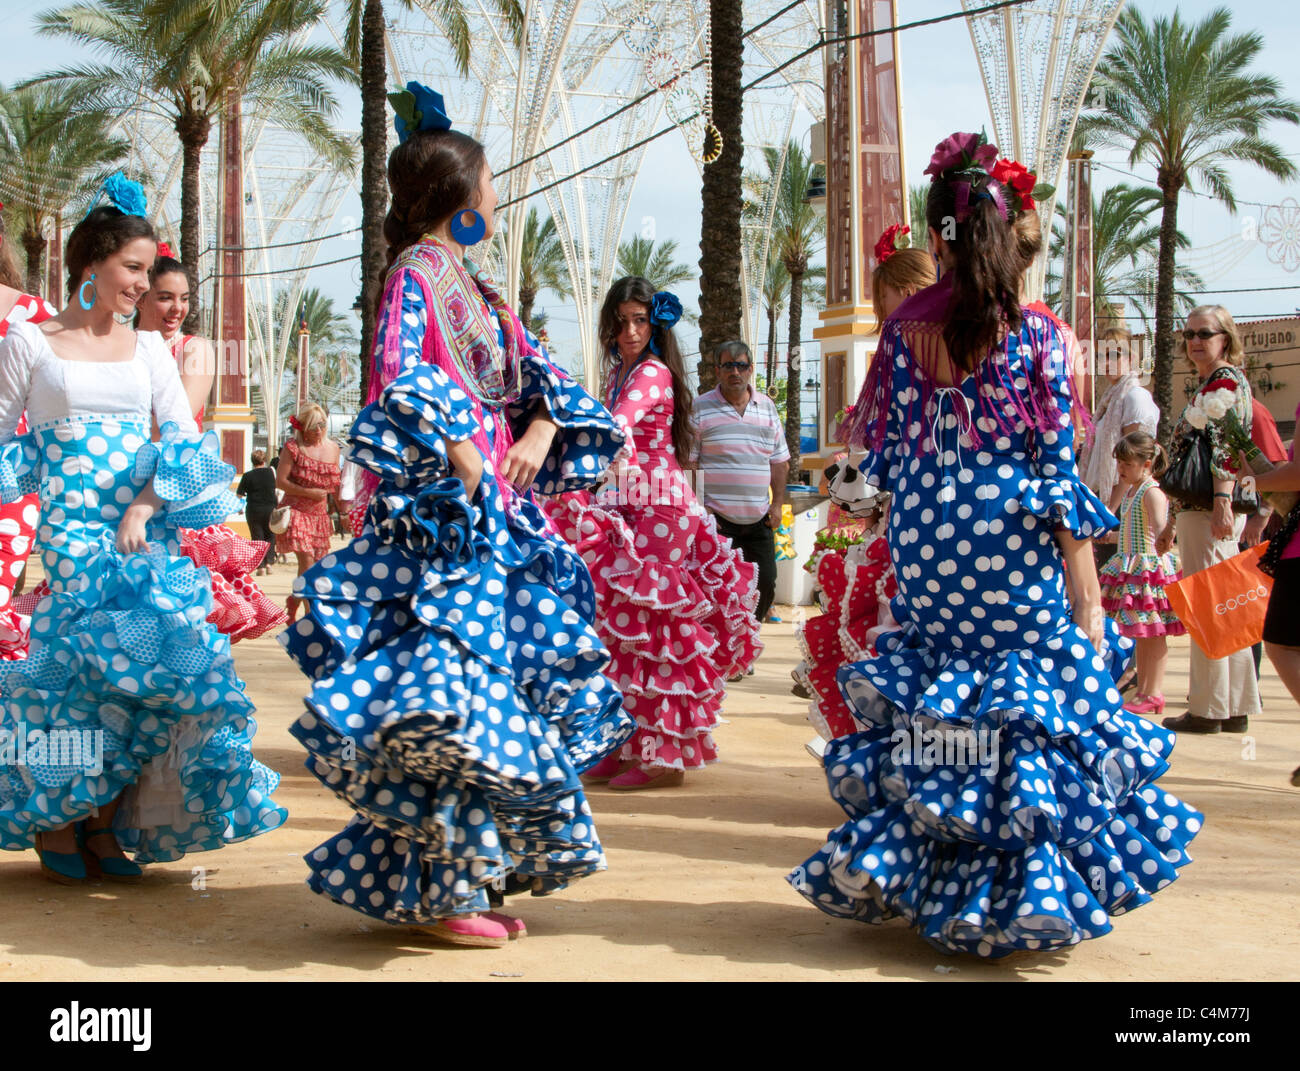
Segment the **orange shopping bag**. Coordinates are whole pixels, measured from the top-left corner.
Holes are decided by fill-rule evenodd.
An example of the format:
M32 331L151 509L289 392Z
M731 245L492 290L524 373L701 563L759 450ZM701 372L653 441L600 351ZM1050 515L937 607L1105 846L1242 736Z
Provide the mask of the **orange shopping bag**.
M1209 659L1224 658L1259 641L1262 637L1266 609L1273 581L1258 569L1258 563L1268 546L1262 543L1250 549L1167 586L1165 591L1171 606L1194 641Z

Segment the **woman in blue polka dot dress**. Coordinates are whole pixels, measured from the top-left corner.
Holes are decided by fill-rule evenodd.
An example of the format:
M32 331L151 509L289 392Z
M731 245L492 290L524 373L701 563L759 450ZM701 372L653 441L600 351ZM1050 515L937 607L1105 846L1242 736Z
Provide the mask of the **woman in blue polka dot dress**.
M625 438L609 414L545 358L486 276L465 259L465 248L488 236L496 198L482 145L450 128L421 126L408 134L399 120L400 143L388 161L393 203L385 227L391 255L378 318L372 400L353 426L351 459L368 473L371 496L361 536L300 577L298 593L310 601L309 613L285 635L288 650L314 682L294 734L310 752L309 768L358 812L348 827L308 855L310 888L367 915L461 945L492 948L524 933L523 921L496 911L503 892L546 893L606 866L578 773L620 746L635 729L603 671L610 657L593 630L595 599L591 578L580 558L551 531L528 489L552 494L595 484ZM424 124L441 113L441 99L418 85Z
M199 435L172 357L157 332L134 332L113 319L130 315L148 285L157 243L137 186L119 177L107 187L128 211L109 205L95 208L72 232L65 252L73 301L52 321L15 325L0 346L0 492L5 502L38 491L42 510L36 537L50 591L35 608L28 659L0 665L0 847L14 851L36 846L46 876L69 885L97 876L127 882L141 881L139 862L172 860L253 837L282 825L287 813L270 799L279 777L252 758L253 709L234 670L228 639L205 621L213 607L207 573L178 555L180 530L218 523L240 507L227 488L235 470L221 460L215 434ZM31 431L18 439L13 434L25 408ZM162 429L160 442L149 443L152 421Z
M1074 457L1070 381L1060 336L1050 319L1018 305L1019 271L1009 223L1033 205L991 175L997 152L977 135L957 134L940 145L928 171L930 244L943 266L941 281L904 302L888 321L847 435L870 450L862 468L868 484L893 492L889 540L900 591L891 608L901 628L880 638L877 657L841 668L840 686L862 731L832 741L824 756L830 791L848 818L788 880L828 914L875 923L900 915L938 948L987 956L1067 946L1110 931L1110 917L1138 907L1175 878L1202 816L1155 784L1168 767L1175 735L1125 711L1103 656L1105 628L1089 539L1116 526L1115 518L1078 478Z

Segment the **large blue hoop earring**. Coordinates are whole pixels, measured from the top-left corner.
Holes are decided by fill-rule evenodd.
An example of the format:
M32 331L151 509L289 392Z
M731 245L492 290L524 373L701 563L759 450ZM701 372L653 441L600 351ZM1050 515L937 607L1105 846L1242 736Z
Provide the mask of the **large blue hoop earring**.
M92 273L88 279L82 283L78 291L78 301L83 310L90 311L93 307L97 298L97 289L94 284L96 274ZM91 289L92 295L88 303L85 297L85 289L88 285Z
M449 225L450 234L455 241L463 246L468 247L475 245L485 236L487 226L485 219L475 210L466 208L456 213L452 218ZM463 217L468 215L473 218L470 223L466 224L462 222Z

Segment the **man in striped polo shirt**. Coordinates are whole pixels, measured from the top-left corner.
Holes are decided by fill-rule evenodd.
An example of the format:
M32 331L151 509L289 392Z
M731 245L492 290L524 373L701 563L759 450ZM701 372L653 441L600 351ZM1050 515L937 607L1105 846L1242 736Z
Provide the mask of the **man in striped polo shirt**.
M699 434L697 488L699 500L716 518L719 531L733 542L745 559L757 566L759 598L755 616L764 623L774 598L776 578L774 531L780 524L790 457L778 411L770 399L751 387L753 364L747 344L740 340L723 343L714 351L718 386L695 400L695 416Z

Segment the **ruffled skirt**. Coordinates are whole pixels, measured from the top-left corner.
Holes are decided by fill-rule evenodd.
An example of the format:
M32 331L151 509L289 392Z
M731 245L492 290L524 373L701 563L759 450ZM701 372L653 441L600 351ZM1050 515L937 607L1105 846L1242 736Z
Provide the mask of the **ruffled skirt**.
M755 569L718 532L714 520L698 506L603 507L584 491L547 501L547 511L565 539L578 550L596 583L599 633L614 655L607 673L624 695L625 708L636 721L636 735L623 747L621 757L641 764L681 770L697 768L718 760L712 732L718 721L727 679L750 669L761 647L759 625L753 614L757 596Z
M267 543L245 539L222 523L198 530L182 530L181 552L198 566L207 569L211 579L214 607L209 622L234 642L256 638L285 623L288 619L285 610L270 599L251 578L251 574L260 564L266 552Z
M1109 918L1146 903L1190 859L1185 849L1203 822L1200 814L1154 784L1167 769L1175 735L1125 711L1106 666L1077 627L1067 621L1032 645L1001 653L964 652L930 646L911 624L879 639L879 657L841 669L840 685L864 731L835 740L824 757L830 791L848 817L822 849L791 874L789 881L822 911L871 923L902 916L941 949L997 957L1013 950L1064 947L1109 932Z
M1181 571L1175 568L1170 555L1143 554L1126 556L1117 553L1108 560L1100 573L1103 607L1117 621L1120 632L1130 637L1173 636L1185 634L1186 628L1173 611L1164 590L1167 585L1182 579Z

